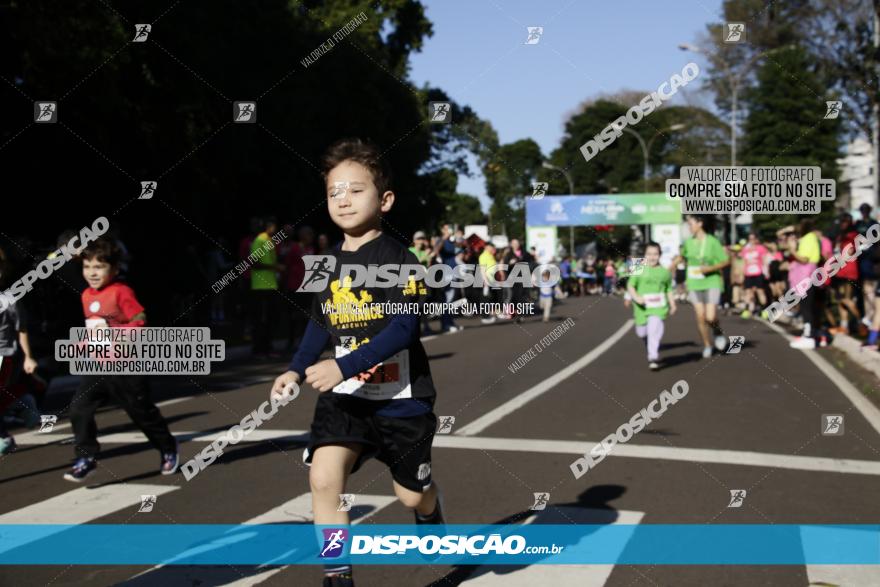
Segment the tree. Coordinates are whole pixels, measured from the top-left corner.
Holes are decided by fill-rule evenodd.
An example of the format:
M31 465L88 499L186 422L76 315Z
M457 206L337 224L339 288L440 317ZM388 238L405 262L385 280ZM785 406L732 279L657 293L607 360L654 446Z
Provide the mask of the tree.
M836 160L839 156L841 125L839 119L824 119L826 109L825 100L832 98L815 73L816 63L803 48L792 48L778 51L774 59L763 64L757 72L757 85L746 93L749 114L745 122L745 151L742 162L746 165L804 166L820 166L823 179L838 179L839 172ZM761 215L755 214L755 227L768 233L773 228L796 222L799 218L793 215ZM833 201L823 207L823 220L833 213Z
M531 194L533 190L532 184L541 172L544 157L537 143L531 139L523 139L512 143L504 144L491 154L483 168L488 195L493 201L490 211L492 225L489 229L511 235L523 235L525 226L524 205L526 196Z

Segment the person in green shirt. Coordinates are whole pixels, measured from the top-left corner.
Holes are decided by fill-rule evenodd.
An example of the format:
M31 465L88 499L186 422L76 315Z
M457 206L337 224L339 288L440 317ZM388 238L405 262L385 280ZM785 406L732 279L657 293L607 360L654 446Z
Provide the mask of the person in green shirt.
M683 259L687 263L686 286L689 292L688 299L694 306L698 330L704 346L702 356L708 359L712 354L712 330L716 333L716 345L721 351L727 343L719 333L718 320L718 307L724 287L721 271L730 264L730 260L720 241L710 233L711 217L689 215L686 220L692 236L685 241L682 254L674 260L674 265Z
M653 371L659 370L659 347L664 331L664 321L667 316L675 313L677 309L672 289L672 280L669 271L659 264L661 253L660 245L655 242L648 242L644 250L645 264L640 273L632 275L628 280L627 289L631 299L634 314L636 333L640 338L646 339L649 367Z
M274 358L281 357L272 351L273 325L278 318L278 306L279 290L278 273L285 268L279 263L276 248L277 241L275 235L277 228L277 223L274 217L266 217L263 221L263 231L256 236L250 247L250 255L245 261L251 264L251 309L253 354L254 358Z
M413 245L409 247L409 251L415 255L419 263L428 268L433 263L435 255L432 249L430 248L428 239L425 232L421 231L416 231L413 237ZM429 321L431 317L422 311L420 319L422 326L422 331L423 335L429 335L433 334Z

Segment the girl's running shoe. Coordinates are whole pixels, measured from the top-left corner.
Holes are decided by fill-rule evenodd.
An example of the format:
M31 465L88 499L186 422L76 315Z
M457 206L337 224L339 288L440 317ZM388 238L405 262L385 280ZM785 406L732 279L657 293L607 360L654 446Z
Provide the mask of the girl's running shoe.
M80 457L74 464L70 472L64 474L64 478L65 480L77 483L81 483L95 471L97 467L97 462L94 458Z

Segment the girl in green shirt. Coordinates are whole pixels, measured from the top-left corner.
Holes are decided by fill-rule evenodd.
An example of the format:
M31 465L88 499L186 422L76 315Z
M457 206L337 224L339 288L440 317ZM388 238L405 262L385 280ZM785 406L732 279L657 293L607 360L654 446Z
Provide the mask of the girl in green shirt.
M627 284L627 290L632 300L636 331L639 337L646 340L649 365L650 370L659 370L659 348L664 330L664 321L667 316L675 313L676 305L672 289L672 280L669 271L659 264L661 253L660 245L650 241L645 248L645 266L641 272L630 277Z

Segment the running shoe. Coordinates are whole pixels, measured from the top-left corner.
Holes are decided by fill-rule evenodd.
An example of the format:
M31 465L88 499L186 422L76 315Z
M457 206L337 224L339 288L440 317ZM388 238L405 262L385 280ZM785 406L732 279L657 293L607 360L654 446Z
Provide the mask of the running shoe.
M80 483L92 474L97 469L97 462L94 458L80 457L74 464L70 472L64 474L64 479L76 483Z
M17 446L13 436L8 437L0 438L0 455L4 455L10 453L15 450Z
M808 350L816 348L816 340L810 337L803 337L798 337L790 343L790 347L795 349Z
M746 319L751 318L752 314L748 309L744 310L743 311L740 315L741 318Z
M710 358L712 355L713 350L711 346L707 346L706 348L705 346L702 352L702 357L705 358Z
M454 333L463 330L463 327L459 326L451 326L444 332Z
M660 369L660 367L659 363L655 361L651 361L650 363L649 361L649 369L652 371L656 371Z
M767 320L769 320L769 312L766 310L762 310L760 315L762 319Z
M484 324L492 324L496 322L496 318L494 317L490 317L492 318L485 318L481 319L481 323Z
M179 454L175 448L175 452L166 453L162 453L160 471L162 475L172 475L178 470L179 462Z
M728 340L722 335L717 335L714 340L714 345L716 349L720 352L724 352L727 348L728 344Z
M824 335L823 335L819 337L819 346L823 348L828 346L828 337Z

